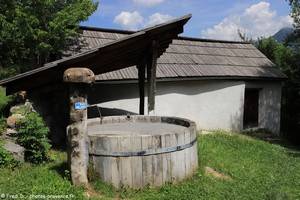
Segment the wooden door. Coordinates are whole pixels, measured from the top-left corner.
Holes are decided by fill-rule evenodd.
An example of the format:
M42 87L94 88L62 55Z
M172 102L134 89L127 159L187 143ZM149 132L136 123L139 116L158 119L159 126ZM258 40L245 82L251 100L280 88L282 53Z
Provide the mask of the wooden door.
M258 123L259 105L259 89L245 89L244 111L244 129L249 128L258 127Z

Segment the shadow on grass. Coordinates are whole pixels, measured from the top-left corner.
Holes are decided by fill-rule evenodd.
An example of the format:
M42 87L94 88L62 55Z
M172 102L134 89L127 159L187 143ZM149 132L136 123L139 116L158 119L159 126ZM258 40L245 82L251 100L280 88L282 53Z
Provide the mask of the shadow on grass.
M295 157L300 157L300 146L297 146L291 143L291 142L284 138L276 135L264 129L251 129L247 130L244 130L241 134L252 137L253 138L265 141L270 143L273 144L279 145L288 149L289 150L287 153L292 156Z
M63 163L58 163L51 167L50 170L52 170L58 173L63 179L70 180L70 173L69 171L67 162L61 162Z

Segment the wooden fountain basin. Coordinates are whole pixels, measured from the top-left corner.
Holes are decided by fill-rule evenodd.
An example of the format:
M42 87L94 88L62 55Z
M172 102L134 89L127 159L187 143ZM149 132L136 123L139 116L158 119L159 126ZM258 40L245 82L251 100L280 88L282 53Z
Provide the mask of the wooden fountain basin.
M116 116L112 117L96 118L88 120L88 132L90 143L89 147L90 161L90 167L93 171L93 175L99 176L103 181L111 184L118 188L122 187L139 188L146 186L160 186L168 182L176 182L193 175L198 166L197 143L197 137L195 123L185 119L168 117L150 116Z

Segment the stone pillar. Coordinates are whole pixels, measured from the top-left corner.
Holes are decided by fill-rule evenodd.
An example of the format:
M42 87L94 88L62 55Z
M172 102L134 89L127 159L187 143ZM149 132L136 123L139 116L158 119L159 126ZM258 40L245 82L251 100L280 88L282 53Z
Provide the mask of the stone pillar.
M87 173L89 156L88 149L87 121L87 92L89 85L93 83L95 79L94 73L90 70L86 68L69 68L64 73L64 82L69 83L70 107L70 123L67 129L68 162L70 170L72 183L75 185L80 185L85 186L88 184Z

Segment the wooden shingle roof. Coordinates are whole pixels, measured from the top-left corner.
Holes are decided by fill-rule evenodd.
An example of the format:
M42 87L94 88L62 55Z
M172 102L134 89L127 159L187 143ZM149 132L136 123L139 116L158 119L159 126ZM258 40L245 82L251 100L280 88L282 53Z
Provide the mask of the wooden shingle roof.
M73 51L72 55L53 62L47 63L41 67L0 81L0 85L6 87L7 95L22 90L31 90L42 87L57 84L63 84L63 74L66 69L70 68L87 67L92 70L96 74L100 74L122 69L135 65L141 62L149 52L149 49L153 47L153 41L158 45L155 49L158 57L163 54L173 39L178 37L178 34L182 33L184 26L192 16L190 14L147 28L143 29L137 32L130 34L123 34L122 36L117 34L102 34L101 38L98 37L99 33L89 32L88 38L89 42L83 44L88 47L79 51ZM106 37L106 35L110 35L113 39Z
M275 67L273 63L254 46L251 43L212 40L183 37L179 37L174 39L165 52L158 60L157 71L157 78L162 79L175 78L179 79L186 78L224 78L229 79L233 78L268 79L280 80L287 77ZM81 27L82 33L80 39L80 45L66 53L70 55L88 50L112 41L117 40L135 32L108 29L85 27ZM98 75L96 79L99 81L116 80L134 80L138 78L138 72L135 66L111 72Z

